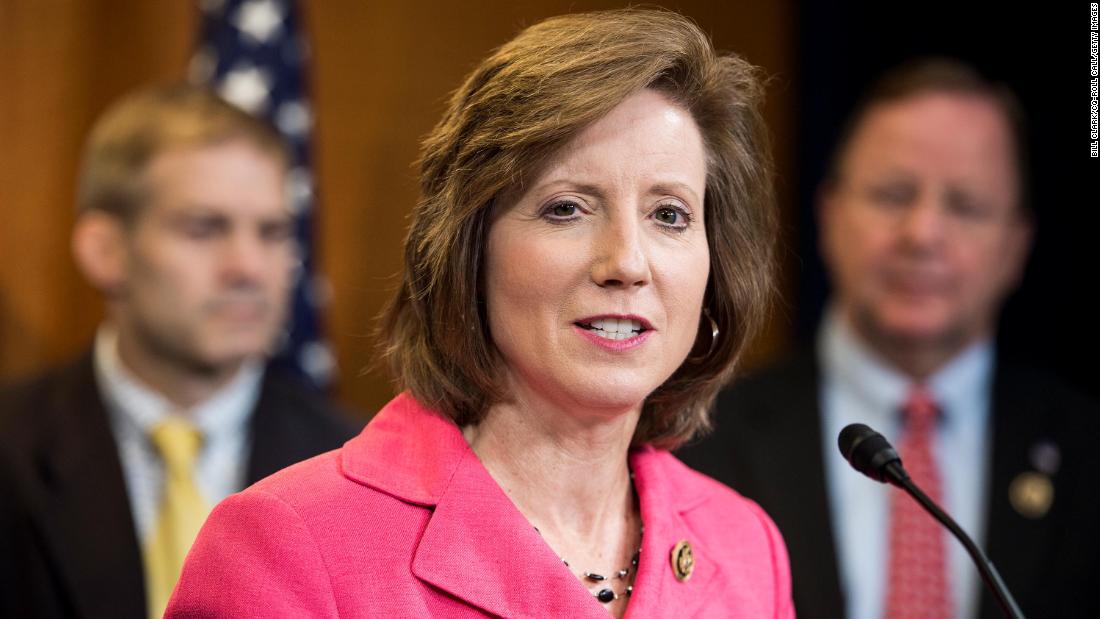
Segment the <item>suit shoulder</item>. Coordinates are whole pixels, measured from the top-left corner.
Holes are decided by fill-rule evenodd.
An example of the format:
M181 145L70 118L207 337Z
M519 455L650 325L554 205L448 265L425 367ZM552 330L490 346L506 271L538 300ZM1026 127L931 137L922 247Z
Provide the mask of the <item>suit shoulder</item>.
M6 444L18 437L34 431L44 423L43 419L51 401L65 385L72 382L73 374L84 369L81 363L56 366L0 387L0 436Z
M793 389L813 389L817 381L817 364L812 351L802 351L773 363L748 372L736 378L719 394L718 402L719 409L725 403L750 400L770 399L781 393L787 393Z
M998 366L995 376L995 396L1002 405L1010 405L1033 416L1040 416L1048 422L1095 435L1100 429L1100 402L1070 385L1057 376L1041 369L1014 363L1005 363Z
M266 394L276 397L281 401L291 404L293 408L306 414L330 415L340 412L320 391L308 385L300 378L285 370L274 367L270 367L265 370L262 388Z
M811 353L797 355L738 377L718 394L711 412L711 430L694 438L678 452L690 466L701 467L699 451L717 450L723 453L712 456L724 460L726 451L731 447L760 434L774 432L775 428L805 421L816 409L818 385L817 366Z
M302 422L303 430L330 438L338 444L347 440L356 435L361 428L356 426L350 413L340 408L325 396L288 372L275 368L269 368L265 373L261 405L276 408L284 415Z
M64 368L54 367L30 376L0 386L0 414L12 414L28 405L46 397L53 389L54 385L58 380Z

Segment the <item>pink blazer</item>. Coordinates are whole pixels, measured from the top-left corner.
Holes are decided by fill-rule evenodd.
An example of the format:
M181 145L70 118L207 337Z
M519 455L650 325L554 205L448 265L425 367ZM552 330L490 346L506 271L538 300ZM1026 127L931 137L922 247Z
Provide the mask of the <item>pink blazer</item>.
M606 610L560 560L490 476L454 424L404 393L391 401L359 435L339 449L292 466L221 502L209 517L189 555L165 617L536 617L607 618ZM793 618L787 552L775 525L756 504L685 466L668 453L646 447L630 452L645 534L628 617L706 617ZM695 568L687 582L676 580L669 554L679 540L687 540L694 550Z

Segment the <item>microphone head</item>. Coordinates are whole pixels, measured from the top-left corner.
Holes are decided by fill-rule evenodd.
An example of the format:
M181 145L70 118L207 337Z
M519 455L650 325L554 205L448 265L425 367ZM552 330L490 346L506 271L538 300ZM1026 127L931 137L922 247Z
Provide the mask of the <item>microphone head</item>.
M877 481L885 483L892 481L889 464L897 462L897 470L902 470L900 456L887 440L879 433L864 424L850 424L841 431L838 437L838 445L842 455L856 470Z

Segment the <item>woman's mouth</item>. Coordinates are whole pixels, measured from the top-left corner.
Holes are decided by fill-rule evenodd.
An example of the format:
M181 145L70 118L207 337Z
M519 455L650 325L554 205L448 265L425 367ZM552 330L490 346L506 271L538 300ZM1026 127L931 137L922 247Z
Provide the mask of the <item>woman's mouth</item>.
M592 332L593 334L607 339L616 340L628 339L641 333L644 329L640 321L627 319L606 318L594 320L589 323L579 322L575 324Z
M636 337L652 328L641 319L629 317L604 317L585 319L573 323L578 327L585 330L589 333L598 337L609 340L625 340Z

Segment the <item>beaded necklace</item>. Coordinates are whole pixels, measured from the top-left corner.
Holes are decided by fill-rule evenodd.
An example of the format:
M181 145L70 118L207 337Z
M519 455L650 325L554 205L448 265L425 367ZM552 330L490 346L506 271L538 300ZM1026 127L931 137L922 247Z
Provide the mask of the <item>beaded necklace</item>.
M631 596L633 591L633 578L635 578L642 548L642 540L644 536L644 524L640 524L638 548L633 552L629 565L614 572L610 577L591 571L583 571L584 578L587 582L604 585L596 589L589 589L596 599L604 604L608 604L618 599ZM612 579L624 581L630 576L632 581L620 592L614 591L610 585ZM634 486L634 474L631 469L630 474L631 487L635 502L637 502L637 492ZM569 563L566 559L559 557L567 568L571 568ZM538 527L534 527L535 531L541 536L541 532Z
M607 604L618 599L631 596L633 591L633 581L620 592L615 592L609 584L612 579L625 581L632 574L636 577L637 567L639 562L641 550L641 539L644 535L644 526L642 524L639 535L639 545L632 555L630 565L616 571L610 577L595 572L587 571L583 572L585 580L592 583L603 583L603 586L595 590L590 589L596 599L602 603ZM569 562L562 557L563 564L571 569ZM537 533L541 534L538 528L534 527Z

